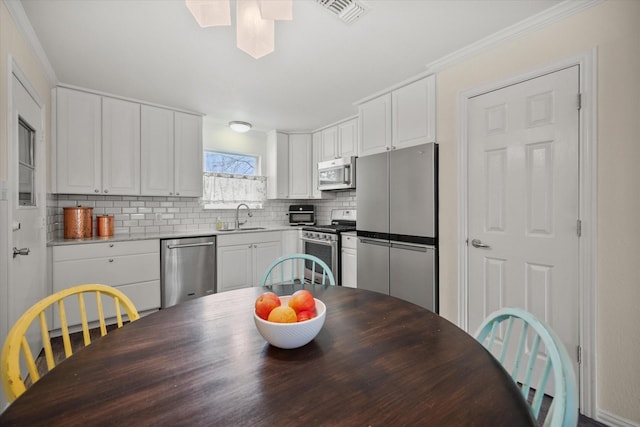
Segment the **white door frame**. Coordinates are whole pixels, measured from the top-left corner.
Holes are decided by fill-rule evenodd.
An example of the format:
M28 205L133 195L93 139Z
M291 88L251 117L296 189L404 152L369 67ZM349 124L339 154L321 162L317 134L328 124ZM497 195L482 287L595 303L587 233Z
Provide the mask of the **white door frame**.
M11 326L9 322L9 280L12 276L12 233L12 223L15 199L14 187L17 174L14 159L18 157L15 151L14 136L14 107L12 83L14 74L26 89L41 110L41 127L44 138L46 111L44 104L24 72L21 69L13 56L8 55L7 68L7 79L4 84L6 89L7 99L7 127L6 131L7 145L6 167L7 173L6 189L7 209L6 222L0 224L1 231L0 236L7 236L2 242L0 266L6 267L0 277L0 331L0 336L4 341ZM40 172L40 182L36 183L36 196L39 209L43 210L42 214L46 216L46 189L47 157L45 152L40 155L42 162ZM0 413L7 404L4 394L0 399ZM43 243L42 252L42 261L45 262L45 248ZM45 149L46 144L42 143L38 145L38 149ZM43 273L46 266L42 265ZM0 191L5 191L4 187Z
M468 331L468 216L468 146L467 123L468 105L470 98L572 66L579 65L579 79L581 98L579 122L579 213L582 226L582 234L579 240L579 340L581 349L580 380L580 409L583 414L594 418L596 399L596 262L596 187L596 134L597 83L596 74L596 48L578 55L514 76L459 92L457 102L457 118L458 224L457 243L458 265L458 325L472 335L476 331Z

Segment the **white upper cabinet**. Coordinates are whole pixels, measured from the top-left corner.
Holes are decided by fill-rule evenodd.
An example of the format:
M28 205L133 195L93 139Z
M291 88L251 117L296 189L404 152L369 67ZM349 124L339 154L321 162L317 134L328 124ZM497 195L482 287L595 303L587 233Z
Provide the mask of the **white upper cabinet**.
M106 194L129 195L140 195L140 104L112 98L102 97L102 192Z
M359 155L364 156L383 152L390 149L392 145L391 118L391 94L386 94L362 104L359 107L360 132L359 149Z
M289 135L274 130L267 133L267 144L266 167L265 167L267 179L267 199L284 199L288 198L289 190Z
M312 155L312 141L311 134L293 134L289 136L289 198L295 198L306 199L311 197L312 185L312 171L311 167Z
M392 92L392 134L393 148L401 148L435 141L435 77L433 75L398 89Z
M173 194L174 188L174 114L172 110L146 105L141 105L141 172L142 180L141 193L147 195L169 196Z
M105 97L91 93L63 88L56 88L56 191L60 193L88 194L140 195L140 105L136 103Z
M358 118L355 118L342 123L337 126L338 131L339 157L347 157L358 156Z
M197 115L175 112L174 115L174 136L175 166L174 171L175 195L183 197L202 197L203 163L202 124L202 117Z
M404 147L413 146L429 142L435 142L435 76L431 75L396 89L388 93L363 103L359 105L360 123L359 156L364 156Z
M339 157L338 136L338 131L336 126L332 126L332 127L325 129L320 132L320 161L331 160Z
M334 126L329 127L319 132L320 136L320 140L319 161L333 160L338 158L356 156L358 148L357 144L358 138L358 119L354 118Z
M80 90L58 87L54 92L56 98L55 111L56 133L55 168L57 193L201 197L202 193L202 116L176 111Z
M267 157L266 161L267 199L311 199L313 172L311 167L313 151L311 134L294 134L290 135L275 131L270 131L267 136Z
M141 145L142 159L141 173L142 179L142 195L150 195L190 197L202 197L202 118L196 115L178 112L172 110L151 106L143 105L141 117L142 127Z
M83 194L89 194L102 193L102 183L101 130L102 124L101 97L90 93L61 88L57 88L55 92L56 100L56 191L60 193Z

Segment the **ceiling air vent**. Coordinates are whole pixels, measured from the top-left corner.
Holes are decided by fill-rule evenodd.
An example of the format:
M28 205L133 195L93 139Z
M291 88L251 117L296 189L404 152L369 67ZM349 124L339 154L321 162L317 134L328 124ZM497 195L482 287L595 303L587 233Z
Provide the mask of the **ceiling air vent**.
M315 1L335 15L345 23L350 24L354 22L364 14L367 10L365 6L362 2L355 0L317 0Z

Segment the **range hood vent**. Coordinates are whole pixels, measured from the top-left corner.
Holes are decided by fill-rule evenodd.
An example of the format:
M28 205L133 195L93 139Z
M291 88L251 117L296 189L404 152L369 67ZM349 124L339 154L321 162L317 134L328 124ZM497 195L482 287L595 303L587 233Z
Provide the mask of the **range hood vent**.
M354 22L367 12L366 6L361 1L355 0L316 0L316 2L336 16L345 23L350 24Z

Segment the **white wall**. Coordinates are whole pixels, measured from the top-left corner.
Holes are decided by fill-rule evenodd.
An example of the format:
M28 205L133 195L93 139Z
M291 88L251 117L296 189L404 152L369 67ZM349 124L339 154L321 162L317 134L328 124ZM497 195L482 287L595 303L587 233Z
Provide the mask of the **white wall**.
M640 168L638 164L640 156L640 1L610 0L564 20L473 57L438 73L437 80L437 138L440 144L440 314L455 322L458 315L457 203L457 96L461 91L512 76L597 48L598 115L597 120L597 217L597 406L601 416L640 426L640 334L637 329L640 324L640 251L637 244L640 239L640 223L637 218L640 210Z
M261 156L262 160L266 159L267 135L264 131L251 130L245 133L238 133L232 130L225 124L219 122L204 116L203 123L203 146L205 150L213 150L227 152L241 153ZM264 169L260 172L264 174Z
M7 118L9 101L8 96L8 91L10 83L9 68L9 61L13 58L29 81L43 103L47 114L51 111L50 87L45 72L14 22L4 2L0 2L0 180L7 180L8 168L7 160L8 140ZM6 261L9 256L8 238L0 240L0 245L4 246L0 251L0 256L4 257L0 264L0 303L0 342L3 344L9 327L7 317L8 309L7 293L8 285L8 277ZM50 146L50 122L48 116L45 125L45 144L48 151ZM4 223L0 222L3 231L0 236L8 236L11 231L5 219ZM0 393L0 410L4 409L6 402L4 393Z

